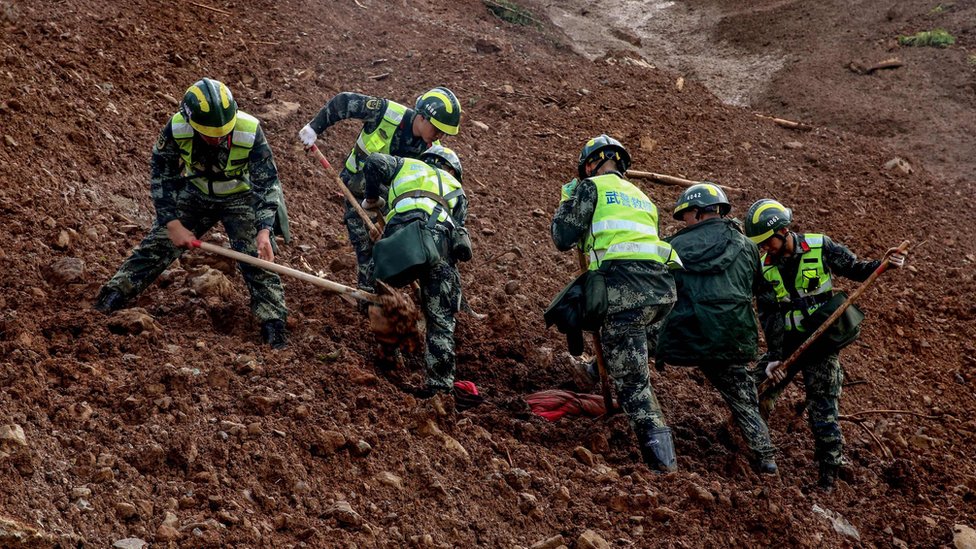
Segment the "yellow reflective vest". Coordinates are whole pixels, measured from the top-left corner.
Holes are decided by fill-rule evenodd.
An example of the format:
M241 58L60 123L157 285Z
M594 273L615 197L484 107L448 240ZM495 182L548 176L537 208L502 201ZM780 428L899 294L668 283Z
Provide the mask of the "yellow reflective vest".
M421 210L432 216L435 209L440 204L437 221L453 225L453 221L450 216L462 192L461 184L449 173L435 168L416 159L404 158L403 163L390 185L387 201L391 208L385 218L388 223L394 215L415 210ZM446 203L448 210L443 207Z
M257 118L238 110L236 123L230 137L230 149L227 162L222 171L224 179L212 180L213 174L204 174L193 166L192 155L194 131L182 113L175 114L170 122L174 139L180 148L180 155L183 162L183 174L202 192L210 195L225 196L251 190L248 169L248 159L254 144L259 123Z
M832 278L823 261L823 234L803 234L798 236L797 246L801 252L799 259L800 263L793 284L797 296L792 296L790 291L786 286L779 267L768 260L767 254L762 254L763 277L773 285L778 303L789 304L785 309L785 330L801 332L806 331L800 322L815 311L833 294Z
M613 172L590 178L597 190L597 202L591 223L590 232L584 243L584 251L589 257L589 270L597 270L603 260L631 260L654 261L673 267L681 267L680 259L675 251L658 237L658 215L657 208L640 189Z
M376 152L389 154L393 136L407 110L405 106L388 100L386 110L381 121L373 131L369 133L361 131L353 148L346 160L345 167L352 174L358 173L363 167L370 154Z

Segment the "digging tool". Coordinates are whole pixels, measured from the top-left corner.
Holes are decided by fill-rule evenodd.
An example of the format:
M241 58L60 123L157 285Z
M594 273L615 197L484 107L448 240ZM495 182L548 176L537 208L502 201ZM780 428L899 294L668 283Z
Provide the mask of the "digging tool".
M684 187L690 187L704 182L701 181L695 181L673 176L651 172L647 172L634 170L626 170L626 176L634 178L648 179L670 185L674 185ZM711 183L728 192L738 191L742 189Z
M306 151L316 157L323 169L331 175L341 190L346 199L353 207L364 222L370 234L371 239L375 242L379 240L382 235L382 227L383 223L381 218L375 224L370 216L362 207L359 202L342 180L327 159L314 143Z
M370 308L371 327L379 339L405 346L408 351L416 349L419 342L419 335L416 328L416 322L420 315L412 300L380 283L387 293L383 295L374 294L350 287L307 273L206 242L195 240L191 242L191 248L197 248L280 274L300 279L340 295L349 296L376 306Z
M607 371L603 351L600 331L598 330L593 333L593 339L597 362L597 367L600 379L605 408L608 415L614 411L613 400ZM581 249L577 249L579 265L582 272L585 272L588 268L588 260Z
M784 361L775 368L774 372L789 372L789 369L811 345L839 319L850 305L864 293L882 273L886 271L889 265L889 256L893 253L905 253L910 245L909 241L905 240L893 252L886 254L880 265L809 337ZM764 381L759 388L759 398L761 402L781 383L788 383L790 377L788 374L786 379L778 383L771 377ZM766 411L767 416L771 409L771 403Z

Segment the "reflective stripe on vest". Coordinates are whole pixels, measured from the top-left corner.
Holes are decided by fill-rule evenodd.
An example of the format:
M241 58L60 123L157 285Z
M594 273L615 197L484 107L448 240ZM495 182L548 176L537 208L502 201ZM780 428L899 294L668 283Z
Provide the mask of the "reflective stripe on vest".
M420 209L431 215L438 204L434 199L422 197L408 197L397 201L397 197L418 190L426 191L441 196L446 196L452 192L461 188L461 184L449 173L443 170L437 170L425 163L415 159L403 158L403 165L394 178L388 193L388 204L396 204L388 213L385 219L388 223L394 215ZM449 212L445 212L441 206L437 222L453 224ZM455 196L447 201L452 210L456 205L459 197ZM440 184L437 176L440 172Z
M380 123L372 133L367 134L364 130L360 132L355 145L346 160L345 167L350 173L357 173L362 169L370 153L378 152L388 154L394 134L408 108L392 101L388 101L387 108Z
M681 266L679 256L669 245L658 237L658 217L657 208L639 188L615 174L604 174L590 179L597 188L597 202L589 233L584 244L584 250L589 254L591 271L597 269L603 260L639 260L654 261L670 266Z
M213 180L205 176L197 177L192 164L192 152L194 131L181 113L175 114L171 119L171 127L174 139L180 148L180 155L183 162L183 175L191 178L190 181L202 192L219 196L225 196L250 190L248 167L249 156L254 144L259 123L257 118L238 110L236 123L230 139L231 146L226 164L223 169L223 180Z
M832 279L823 262L823 234L807 234L800 236L810 249L800 255L800 263L794 283L795 292L801 299L832 294ZM763 254L760 260L763 265L763 277L773 285L778 302L790 304L790 309L784 312L785 330L806 331L801 324L802 320L817 310L824 302L814 303L798 307L785 284L778 266L765 264L767 255Z

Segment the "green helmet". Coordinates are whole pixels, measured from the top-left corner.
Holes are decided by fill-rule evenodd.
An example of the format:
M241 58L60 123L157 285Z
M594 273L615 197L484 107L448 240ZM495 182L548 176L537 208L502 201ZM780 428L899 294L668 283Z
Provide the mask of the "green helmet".
M456 178L460 183L462 179L462 168L460 160L458 156L452 149L439 145L433 145L420 155L420 160L435 167L441 167L444 163L453 170Z
M752 204L747 212L744 225L746 236L758 245L773 236L779 229L789 226L792 221L792 211L773 199L761 199Z
M415 109L418 113L433 124L439 130L449 135L454 135L458 134L461 117L461 106L455 94L446 87L435 87L417 98Z
M578 174L580 178L586 178L585 167L588 162L596 160L601 160L600 164L607 160L615 160L620 171L625 173L631 162L630 155L620 142L604 133L587 141L580 154L578 161Z
M717 185L709 182L703 182L692 186L688 188L681 194L676 202L673 214L674 219L680 220L684 212L691 208L695 208L702 209L711 206L718 206L718 213L723 217L731 211L731 206L724 191Z
M232 131L236 123L237 105L229 88L221 82L207 78L203 78L192 85L185 93L180 106L181 112L189 122L193 129L205 136L212 137L223 137Z

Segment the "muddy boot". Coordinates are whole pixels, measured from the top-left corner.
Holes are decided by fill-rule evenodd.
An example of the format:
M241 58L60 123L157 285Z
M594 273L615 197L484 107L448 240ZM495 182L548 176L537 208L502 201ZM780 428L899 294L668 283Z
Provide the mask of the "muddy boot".
M757 474L764 475L770 475L770 476L778 474L778 467L773 458L769 457L767 458L759 458L754 461L753 466Z
M96 310L104 314L109 314L125 307L126 299L122 293L117 290L106 287L103 287L100 292L93 307Z
M830 464L821 463L819 467L819 476L817 484L817 488L826 492L830 492L835 486L839 471L839 466Z
M677 470L676 458L671 429L667 427L651 427L642 429L637 433L643 460L651 470L660 473L671 472Z
M265 321L261 327L261 335L263 341L274 349L282 349L287 347L287 334L284 321L279 319Z

